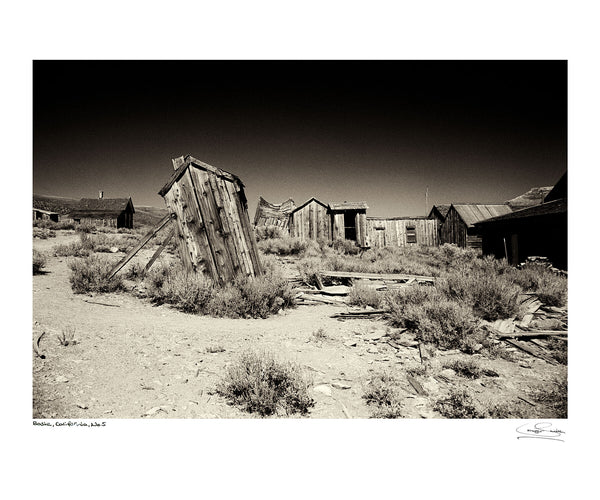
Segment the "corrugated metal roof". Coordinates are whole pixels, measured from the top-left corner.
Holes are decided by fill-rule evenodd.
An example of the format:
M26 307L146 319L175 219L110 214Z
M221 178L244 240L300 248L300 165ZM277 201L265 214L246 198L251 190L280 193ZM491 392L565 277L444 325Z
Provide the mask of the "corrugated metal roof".
M567 201L564 199L557 200L526 208L482 221L477 224L478 226L490 224L524 218L565 213L567 212Z
M347 202L346 201L339 203L330 203L329 206L331 210L355 210L368 209L366 202Z
M508 205L500 204L453 204L453 206L467 226L472 227L475 223L512 212L512 210Z

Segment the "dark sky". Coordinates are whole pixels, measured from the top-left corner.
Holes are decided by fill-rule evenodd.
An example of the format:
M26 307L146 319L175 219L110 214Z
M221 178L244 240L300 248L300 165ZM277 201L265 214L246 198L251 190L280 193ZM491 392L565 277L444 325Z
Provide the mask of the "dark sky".
M299 204L313 196L325 202L342 201L367 201L370 215L391 216L426 214L425 193L429 187L429 203L469 202L503 202L537 186L553 185L567 168L567 63L563 61L365 61L34 61L34 152L33 193L79 198L96 196L101 188L107 197L132 196L135 205L165 206L158 192L172 173L170 158L187 154L239 176L245 184L252 219L259 194L275 204L291 197Z

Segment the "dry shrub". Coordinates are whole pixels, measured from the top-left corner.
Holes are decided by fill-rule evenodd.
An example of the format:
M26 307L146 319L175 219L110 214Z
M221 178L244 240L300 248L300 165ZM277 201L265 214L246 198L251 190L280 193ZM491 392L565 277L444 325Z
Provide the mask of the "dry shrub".
M347 304L363 307L369 306L378 309L383 302L383 295L373 288L368 286L358 284L360 285L353 286L350 290L346 300Z
M54 255L61 257L88 257L94 250L94 242L87 234L83 233L79 235L81 240L67 244L56 245L54 248Z
M485 418L486 412L477 404L466 390L461 390L451 389L449 396L445 398L441 398L437 400L433 409L437 411L446 418L455 419L474 419Z
M46 256L42 253L36 250L33 250L33 273L34 275L43 273L42 269L45 267L46 263Z
M301 278L303 282L309 285L316 286L318 281L318 277L321 271L325 270L326 268L322 259L316 258L307 258L300 261L297 265L297 269Z
M398 382L395 376L389 373L380 373L375 375L368 381L367 386L362 397L372 409L372 418L402 418L402 397Z
M264 353L246 352L241 355L238 361L229 367L225 376L217 386L217 392L238 406L251 413L257 413L262 416L276 415L281 410L288 416L295 413L306 414L310 407L314 406L314 402L308 393L309 382L305 379L299 366L293 363L277 361L270 353Z
M449 368L453 370L460 376L467 378L474 379L482 377L483 372L479 364L472 360L457 359L452 361L448 362L443 365L444 368Z
M56 233L52 230L46 228L34 227L33 230L33 238L44 239L52 238L56 237Z
M193 313L202 313L205 309L213 294L214 282L209 278L200 273L189 273L184 270L181 270L168 276L162 287L163 301L172 304L178 309L184 312Z
M262 240L258 242L258 247L264 254L272 254L284 256L291 255L300 255L307 249L308 243L298 238L293 238L285 236L279 238Z
M293 294L289 283L277 273L267 272L263 276L239 278L230 284L219 286L211 279L200 273L189 273L180 266L170 268L161 266L147 276L148 296L156 303L167 303L184 312L199 314L206 314L218 317L243 318L265 318L272 314L277 313L280 309L293 306Z
M462 270L450 272L440 286L446 295L451 299L472 307L475 314L483 319L491 321L513 317L518 313L519 309L517 298L522 290L516 285L504 274L496 274L489 269L475 268L470 270Z
M80 223L75 226L75 230L78 232L83 233L91 233L95 231L97 227L93 224L88 222L83 222L85 223Z
M79 258L72 261L68 264L71 270L70 281L72 289L75 293L86 293L90 292L103 293L108 293L118 291L124 289L122 278L118 274L109 281L108 277L115 263L101 258L97 256L92 255L85 258Z
M265 240L271 239L284 238L287 234L287 232L281 228L277 226L271 225L265 226L258 226L254 228L256 238L258 242Z
M534 292L545 305L561 307L565 305L567 300L568 284L567 278L556 273L547 267L543 265L531 263L532 264L526 264L520 269L513 269L510 274L513 281L520 286L525 292Z
M564 374L555 378L551 383L545 385L532 394L532 397L538 402L542 403L551 409L552 413L552 418L568 418L568 391L567 374L565 369Z
M478 321L469 306L446 299L435 287L428 287L414 286L388 294L386 299L390 309L389 319L392 326L403 327L413 332L424 342L432 343L446 349L457 348L470 352L477 335Z

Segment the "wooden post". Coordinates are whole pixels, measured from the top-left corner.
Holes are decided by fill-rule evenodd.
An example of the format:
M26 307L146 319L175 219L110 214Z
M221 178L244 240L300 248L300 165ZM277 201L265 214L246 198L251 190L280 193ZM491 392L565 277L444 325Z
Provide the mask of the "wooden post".
M168 223L174 218L174 214L168 214L151 230L147 233L133 249L112 269L110 274L108 278L109 280L113 278L119 270L123 268L128 261L134 256L147 244L150 239L154 236Z
M166 246L167 246L174 235L174 231L172 229L171 231L168 236L167 236L163 242L155 252L146 266L143 272L143 274L144 274L149 271L149 270L153 264L160 255Z

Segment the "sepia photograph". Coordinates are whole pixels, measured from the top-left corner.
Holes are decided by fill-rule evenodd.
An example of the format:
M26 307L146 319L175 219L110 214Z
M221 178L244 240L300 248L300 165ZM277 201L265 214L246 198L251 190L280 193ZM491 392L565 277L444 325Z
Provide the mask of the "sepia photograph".
M568 397L567 60L73 60L32 60L33 173L32 418L36 421L138 419L387 419L566 419ZM563 440L562 433L544 428L548 440Z

